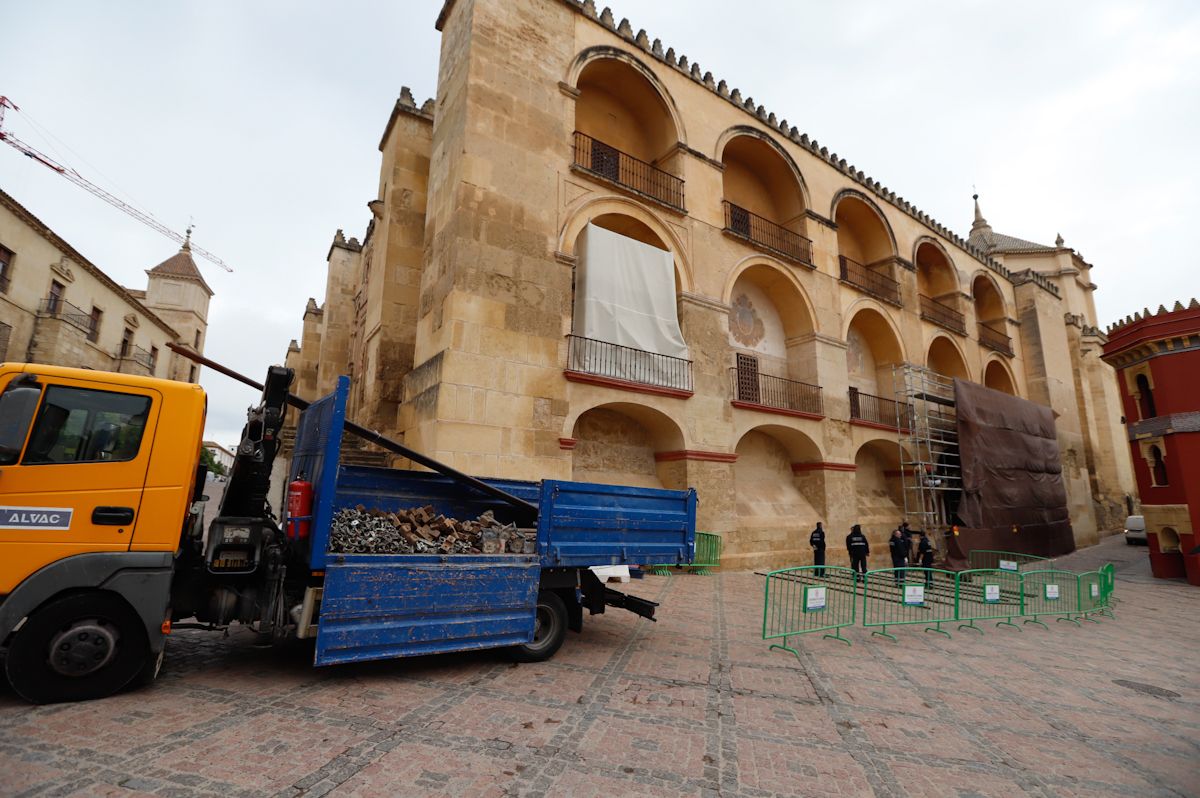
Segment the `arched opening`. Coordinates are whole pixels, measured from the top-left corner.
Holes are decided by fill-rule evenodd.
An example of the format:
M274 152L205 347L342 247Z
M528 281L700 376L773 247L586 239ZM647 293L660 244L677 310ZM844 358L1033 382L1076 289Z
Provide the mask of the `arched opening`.
M896 305L901 303L896 261L897 256L892 237L880 212L858 196L846 195L837 201L834 215L837 231L840 276L843 281L873 296Z
M1141 414L1142 419L1152 418L1157 416L1156 408L1152 388L1145 373L1138 373L1135 379L1138 395L1139 410Z
M737 549L763 562L797 562L796 553L807 553L808 532L822 516L823 495L805 495L810 483L801 483L793 466L821 462L820 450L809 437L795 430L775 425L769 425L750 430L739 440L736 450L738 457L734 469L737 522Z
M961 335L966 335L965 319L960 309L960 291L957 271L943 249L931 241L924 241L916 248L915 259L922 318Z
M883 552L892 530L896 528L904 518L903 484L901 477L901 449L894 443L876 440L867 442L860 447L855 457L855 478L856 520L861 526L876 551Z
M1149 458L1153 485L1157 487L1165 486L1169 485L1168 473L1162 451L1156 444L1149 447Z
M684 277L678 259L662 236L642 220L623 213L602 213L592 218L577 234L574 245L576 260L571 331L568 353L568 378L580 373L688 392L692 389L691 359L679 325L677 299Z
M575 165L596 175L676 208L683 208L683 184L678 175L681 163L678 146L680 135L663 96L638 69L622 60L602 58L590 62L584 67L577 80L578 97L576 101Z
M987 364L984 373L984 386L1012 395L1018 395L1011 375L1003 364L998 360L993 360Z
M1163 527L1158 534L1160 551L1163 553L1176 553L1180 552L1180 540L1177 531L1171 527Z
M737 135L727 142L721 155L725 224L725 231L790 260L812 264L811 243L805 236L805 206L803 192L791 166L779 152L767 142L753 135Z
M1007 334L1007 315L1003 298L995 283L987 275L979 274L973 282L972 293L980 344L1007 356L1012 356L1013 352L1011 339Z
M668 474L660 472L662 465L655 458L656 453L683 450L683 437L679 426L665 414L648 407L627 403L613 403L592 408L580 415L574 424L572 436L576 441L572 453L572 478L578 481L645 487L682 487Z
M729 342L733 352L731 378L734 400L738 401L815 414L822 414L821 392L817 384L816 344L811 335L814 330L814 321L808 305L790 276L773 266L756 263L739 274L730 291Z
M929 369L947 378L969 380L969 372L965 361L961 353L951 340L943 335L939 335L931 343L927 356L927 365Z
M847 332L847 356L849 383L850 412L851 418L892 427L908 426L906 408L893 400L894 390L892 368L905 360L898 335L885 316L873 308L863 308L854 315Z

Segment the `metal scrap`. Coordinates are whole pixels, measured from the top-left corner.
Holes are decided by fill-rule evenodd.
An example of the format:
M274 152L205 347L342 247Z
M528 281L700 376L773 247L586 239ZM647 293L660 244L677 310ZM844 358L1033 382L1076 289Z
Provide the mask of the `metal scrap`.
M501 524L490 510L473 520L460 520L444 516L428 505L404 510L384 511L359 505L353 508L343 508L335 514L331 524L328 549L331 553L382 554L424 554L447 555L478 554L536 554L536 530L518 529L515 523Z

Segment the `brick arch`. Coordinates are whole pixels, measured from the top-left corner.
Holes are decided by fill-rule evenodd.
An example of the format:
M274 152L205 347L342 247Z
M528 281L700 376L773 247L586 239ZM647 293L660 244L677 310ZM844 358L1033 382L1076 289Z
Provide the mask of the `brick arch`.
M732 302L732 294L739 278L751 271L770 272L780 286L785 286L790 295L776 303L776 307L785 315L784 322L789 338L809 332L815 332L817 328L817 317L814 306L803 285L797 277L795 271L773 257L761 255L751 255L737 263L730 272L722 293L722 302L727 305Z
M734 139L741 136L756 138L771 147L787 166L798 186L803 206L806 210L811 208L810 192L799 167L789 152L770 135L760 129L746 125L736 125L722 132L718 138L712 156L715 161L722 161L726 146Z
M676 229L651 209L635 200L618 195L595 196L588 195L568 209L567 218L560 232L557 244L558 251L570 255L575 255L575 243L580 232L592 219L609 215L627 216L642 223L654 233L674 257L676 276L680 291L693 292L694 282L691 263L685 246Z
M606 45L596 45L580 51L567 66L564 82L571 87L578 89L579 78L588 66L598 61L611 60L622 63L636 71L658 95L665 111L671 119L678 141L686 144L688 140L682 116L672 95L651 67L630 52L619 48Z
M874 215L882 226L890 243L891 255L895 256L899 255L899 249L894 231L880 207L872 199L862 192L851 188L843 188L836 193L831 203L830 208L829 218L836 221L838 207L843 200L850 199L856 200L866 206Z
M931 339L926 349L926 365L930 370L949 378L959 377L966 380L971 380L970 369L967 362L966 356L962 348L954 338L944 333L938 332ZM961 374L948 374L935 368L933 362L935 345L939 350L939 354L948 352L947 345L957 359L956 366L961 367Z

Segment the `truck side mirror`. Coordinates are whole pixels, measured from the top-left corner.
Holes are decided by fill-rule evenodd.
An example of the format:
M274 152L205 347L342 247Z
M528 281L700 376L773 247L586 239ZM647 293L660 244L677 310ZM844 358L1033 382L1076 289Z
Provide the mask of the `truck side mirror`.
M35 381L27 379L19 379L12 382L0 396L0 465L13 465L18 461L37 407L41 394L41 386Z

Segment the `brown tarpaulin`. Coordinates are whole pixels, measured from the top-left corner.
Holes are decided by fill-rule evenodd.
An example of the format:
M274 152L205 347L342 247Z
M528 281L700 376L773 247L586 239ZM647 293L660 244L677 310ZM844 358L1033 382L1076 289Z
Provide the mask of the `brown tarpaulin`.
M1051 557L1075 550L1053 412L1048 407L973 383L954 379L955 396L963 491L956 513L960 520L959 535L950 539L951 560L965 560L968 551L979 549L1018 552Z

